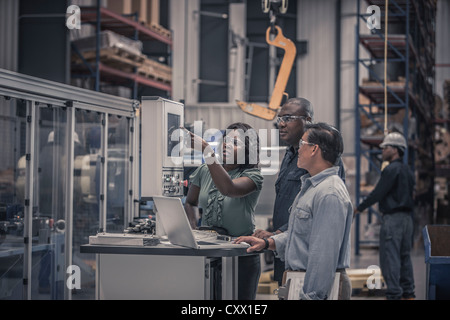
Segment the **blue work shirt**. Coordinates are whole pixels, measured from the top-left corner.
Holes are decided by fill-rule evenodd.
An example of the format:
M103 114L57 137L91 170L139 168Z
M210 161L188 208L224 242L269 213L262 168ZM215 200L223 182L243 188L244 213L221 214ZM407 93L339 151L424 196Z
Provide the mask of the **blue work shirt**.
M300 295L300 299L326 299L334 280L336 270L350 267L350 234L353 215L353 210L349 194L345 185L338 175L339 168L335 166L324 170L312 177L309 173L301 177L302 183L301 189L293 203L289 220L288 230L273 237L276 247L275 255L285 261L285 268L291 270L306 270L304 285Z

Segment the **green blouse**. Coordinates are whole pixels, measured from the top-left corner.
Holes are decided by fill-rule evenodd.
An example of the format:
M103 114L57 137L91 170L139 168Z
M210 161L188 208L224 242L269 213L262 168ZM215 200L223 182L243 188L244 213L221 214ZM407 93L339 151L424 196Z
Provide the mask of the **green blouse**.
M203 164L194 171L189 178L191 184L198 186L200 190L198 202L198 206L203 209L201 226L215 226L225 228L231 236L251 235L254 231L255 225L254 212L261 190L263 181L263 177L259 169L255 168L247 169L242 169L238 168L228 172L232 180L241 177L248 177L256 184L256 190L246 196L239 198L233 198L222 195L214 184L207 165Z

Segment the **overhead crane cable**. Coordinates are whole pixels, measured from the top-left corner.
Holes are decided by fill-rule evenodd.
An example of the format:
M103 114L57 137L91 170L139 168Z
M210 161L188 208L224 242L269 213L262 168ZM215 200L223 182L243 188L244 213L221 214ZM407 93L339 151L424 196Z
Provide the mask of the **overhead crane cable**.
M387 99L387 56L388 34L388 0L386 0L385 3L385 26L384 57L384 110L384 135L385 137L388 133L388 128L387 124L388 120Z

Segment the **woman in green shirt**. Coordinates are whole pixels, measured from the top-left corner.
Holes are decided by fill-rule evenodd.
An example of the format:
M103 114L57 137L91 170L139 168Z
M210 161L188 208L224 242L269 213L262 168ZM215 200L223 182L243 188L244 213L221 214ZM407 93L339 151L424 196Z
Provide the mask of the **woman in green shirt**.
M255 130L245 123L236 123L229 125L223 138L222 153L222 162L205 140L191 133L192 142L201 144L206 163L197 168L190 177L190 184L185 203L185 209L192 227L196 229L198 222L198 207L202 208L201 226L218 227L224 229L228 235L235 237L252 234L255 228L254 219L254 211L262 188L263 178L259 169L259 138ZM243 300L251 300L255 298L257 286L260 274L260 255L250 255L239 257L239 278L238 299Z

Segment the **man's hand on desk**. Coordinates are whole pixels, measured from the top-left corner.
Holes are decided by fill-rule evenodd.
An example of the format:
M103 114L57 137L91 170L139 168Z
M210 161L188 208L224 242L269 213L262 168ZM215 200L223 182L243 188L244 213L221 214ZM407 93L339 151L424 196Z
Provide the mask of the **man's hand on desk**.
M261 239L256 237L250 236L242 236L237 238L234 242L234 243L238 244L244 242L250 245L250 246L247 250L247 252L261 251L265 249L275 250L275 244L274 240L270 238L268 239Z

